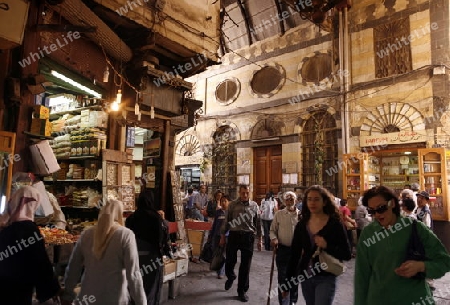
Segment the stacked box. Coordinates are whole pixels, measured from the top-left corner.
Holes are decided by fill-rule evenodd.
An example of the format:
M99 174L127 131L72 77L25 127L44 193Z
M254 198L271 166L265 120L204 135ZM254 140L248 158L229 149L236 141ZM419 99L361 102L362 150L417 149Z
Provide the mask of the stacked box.
M189 262L188 258L178 258L175 260L177 264L176 271L176 276L178 277L182 275L186 275L188 272L188 262Z
M164 265L164 273L163 282L167 282L167 281L175 279L176 275L176 262L172 260L171 261L165 262Z
M46 107L41 105L37 105L33 106L33 113L32 117L34 118L43 119L49 119L49 108Z
M82 110L81 112L81 116L80 127L83 128L89 127L90 114L90 110Z
M48 119L32 118L31 126L30 131L31 133L41 135L47 136L51 136L52 129L52 125Z

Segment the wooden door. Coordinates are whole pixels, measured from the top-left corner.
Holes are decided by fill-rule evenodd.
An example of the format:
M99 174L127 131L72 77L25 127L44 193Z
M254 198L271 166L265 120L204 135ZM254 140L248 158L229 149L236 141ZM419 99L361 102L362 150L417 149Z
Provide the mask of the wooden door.
M281 190L282 178L282 145L275 145L277 146L259 147L254 149L254 187L253 200L260 202L264 198L266 193L270 190L275 195Z

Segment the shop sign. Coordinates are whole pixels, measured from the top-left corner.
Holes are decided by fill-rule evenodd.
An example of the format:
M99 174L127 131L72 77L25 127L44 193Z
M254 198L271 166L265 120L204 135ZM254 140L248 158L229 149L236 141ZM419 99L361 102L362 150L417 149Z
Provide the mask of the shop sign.
M175 166L188 165L197 164L201 164L203 161L203 156L201 155L188 156L184 156L176 155L175 160Z
M427 139L427 135L425 129L420 131L403 131L394 133L380 134L375 135L371 136L360 136L360 147L375 146L395 144L401 144L410 143L425 142Z

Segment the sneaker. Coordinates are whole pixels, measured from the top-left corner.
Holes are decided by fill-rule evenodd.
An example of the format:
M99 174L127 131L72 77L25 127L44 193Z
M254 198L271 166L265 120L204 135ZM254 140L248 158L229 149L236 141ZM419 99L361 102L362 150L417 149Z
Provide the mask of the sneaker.
M218 280L219 279L223 279L223 275L217 275Z
M247 294L245 293L241 293L243 294L239 294L239 296L238 296L240 301L243 302L248 302L249 299Z
M227 279L225 283L225 290L229 290L232 286L233 284L233 280Z

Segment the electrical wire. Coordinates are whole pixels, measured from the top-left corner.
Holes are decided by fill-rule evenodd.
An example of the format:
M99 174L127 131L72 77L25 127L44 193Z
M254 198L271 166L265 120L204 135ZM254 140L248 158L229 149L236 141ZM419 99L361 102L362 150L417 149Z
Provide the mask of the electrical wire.
M121 82L123 81L126 84L137 93L141 92L127 80L115 67L111 62L106 53L102 44L99 44L101 48L104 55L105 59L107 63L115 73L114 77L114 81L117 86L116 80L115 79L116 75L120 78ZM121 85L122 83L120 83L120 87Z

